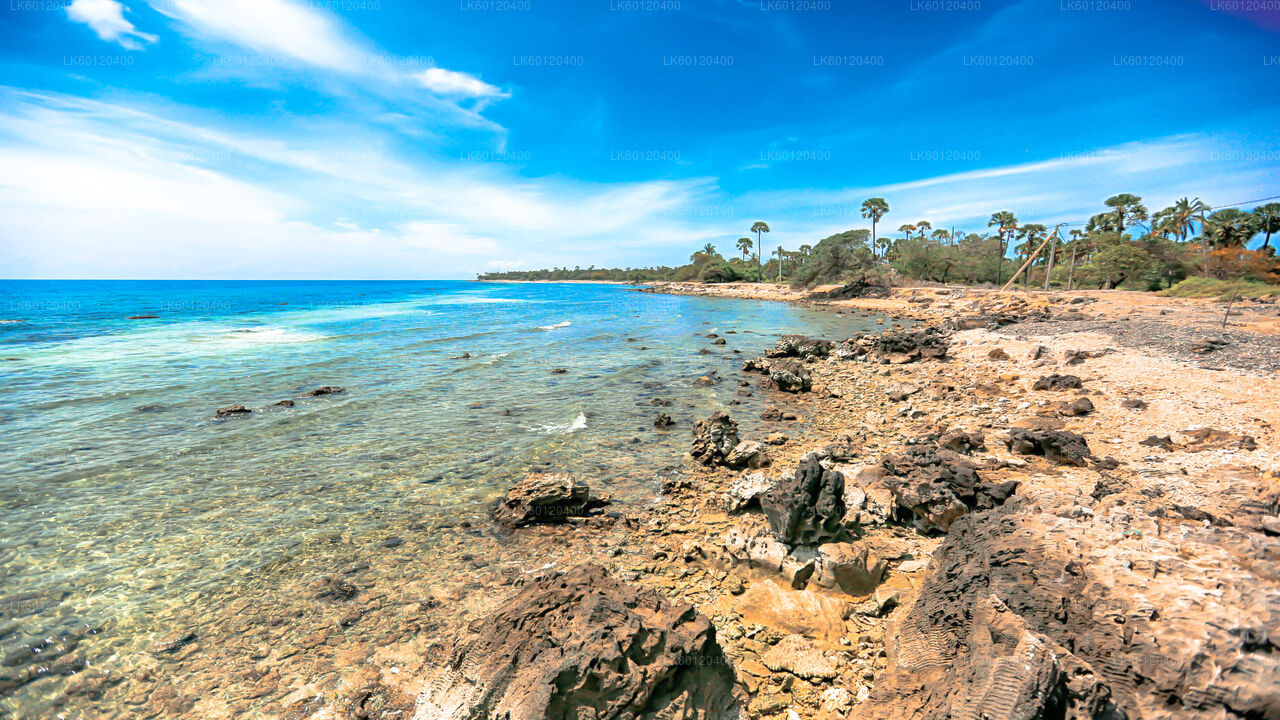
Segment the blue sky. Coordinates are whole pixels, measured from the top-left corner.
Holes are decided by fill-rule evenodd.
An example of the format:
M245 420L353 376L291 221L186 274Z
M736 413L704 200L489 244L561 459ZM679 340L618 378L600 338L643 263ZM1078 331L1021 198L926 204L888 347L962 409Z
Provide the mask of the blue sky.
M727 253L757 218L771 223L768 245L792 248L865 223L856 210L865 197L886 196L892 208L881 228L927 219L935 226L983 230L990 212L1007 209L1034 222L1083 221L1115 192L1141 193L1153 211L1186 194L1219 206L1280 193L1280 13L1232 13L1221 0L937 0L559 0L313 0L0 0L0 277L343 278L449 278L508 268L677 264L707 241Z

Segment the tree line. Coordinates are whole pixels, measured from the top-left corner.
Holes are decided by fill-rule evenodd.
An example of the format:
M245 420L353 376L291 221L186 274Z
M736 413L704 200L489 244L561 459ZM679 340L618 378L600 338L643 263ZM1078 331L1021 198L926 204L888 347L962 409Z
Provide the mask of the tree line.
M1280 232L1280 203L1262 204L1249 211L1233 207L1214 210L1198 198L1182 198L1170 206L1150 214L1139 195L1124 193L1105 199L1102 210L1084 223L1050 228L1041 223L1022 222L1008 209L992 213L985 227L976 232L935 226L925 219L900 225L895 235L881 232L880 224L892 209L884 198L868 198L861 206L861 216L870 221L870 228L844 231L791 251L778 246L766 258L763 254L763 235L771 231L766 221L755 221L750 228L756 239L744 236L734 241L735 253L725 258L711 242L693 253L685 266L636 268L568 268L483 274L479 279L739 282L784 281L800 287L856 281L888 285L906 278L924 282L1002 285L1025 266L1017 278L1024 287L1168 289L1195 275L1217 282L1277 283L1280 279L1280 268L1271 238ZM1247 245L1261 235L1262 244L1251 251Z

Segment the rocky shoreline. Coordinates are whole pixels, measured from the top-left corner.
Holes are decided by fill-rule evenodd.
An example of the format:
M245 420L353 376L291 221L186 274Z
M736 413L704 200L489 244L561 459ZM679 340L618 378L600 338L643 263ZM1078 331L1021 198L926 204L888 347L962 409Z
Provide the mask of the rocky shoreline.
M765 358L746 358L738 383L770 395L769 434L740 438L732 410L663 432L691 432L689 460L667 474L656 503L618 510L581 478L545 473L516 484L489 516L454 522L424 520L422 539L384 538L374 568L366 551L337 538L324 560L270 589L278 598L308 597L305 608L244 598L193 628L174 628L135 671L150 678L145 690L92 670L77 675L68 691L71 709L133 686L135 717L438 718L506 717L729 718L1280 718L1280 446L1273 423L1280 414L1280 381L1263 366L1249 372L1185 357L1153 333L1148 344L1128 345L1086 323L1162 322L1215 339L1212 307L1161 300L1140 304L1093 294L1009 294L931 288L834 302L770 290L770 299L826 304L832 312L890 312L922 324L854 338L783 338ZM1275 306L1249 305L1234 320L1228 347L1272 342ZM471 572L438 577L431 569L445 558Z

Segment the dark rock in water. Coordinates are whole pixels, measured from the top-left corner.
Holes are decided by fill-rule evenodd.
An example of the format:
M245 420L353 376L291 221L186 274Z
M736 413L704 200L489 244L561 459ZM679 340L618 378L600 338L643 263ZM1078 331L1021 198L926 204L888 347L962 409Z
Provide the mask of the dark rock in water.
M1121 401L1121 406L1127 409L1140 410L1138 411L1144 410L1149 406L1144 400L1131 398L1128 398Z
M316 594L316 598L326 600L342 602L351 600L359 593L358 588L349 581L339 577L330 576L322 579Z
M345 388L337 386L323 386L307 392L303 394L303 397L319 397L334 394L339 394L345 392Z
M1047 390L1078 389L1082 387L1082 382L1079 377L1072 375L1068 375L1050 374L1037 380L1033 385L1033 389L1038 391Z
M717 372L713 370L708 374L695 379L692 384L695 387L709 387L720 383L721 379Z
M717 338L712 341L713 346L714 345L722 346L727 344L726 340L723 338Z
M243 405L232 405L217 409L215 415L218 418L227 418L240 415L249 414L251 411Z
M743 362L742 369L743 372L755 372L768 373L769 361L762 357L758 357Z
M196 632L191 630L182 630L158 639L152 643L148 648L148 652L154 655L158 655L171 653L194 641L197 636Z
M450 359L471 359L472 357L469 352L463 352L462 354L450 357Z
M588 486L566 473L532 473L508 490L506 496L497 503L492 512L494 520L507 528L517 528L535 524L561 524L567 522L569 518L586 516L608 503L608 498L592 496Z
M653 406L670 406L673 404L673 400L658 398L651 399L649 404Z
M1014 427L1010 429L1007 443L1010 450L1017 453L1027 455L1041 455L1056 463L1083 467L1092 455L1084 437L1071 432L1059 430L1032 430Z
M727 413L717 412L708 418L695 422L693 429L693 444L690 453L695 460L706 466L723 465L740 441L738 434L738 425Z
M920 532L947 532L955 520L973 509L986 509L1000 505L1016 490L1017 482L995 483L984 482L977 473L977 466L957 453L926 444L908 445L902 452L885 456L882 460L882 466L888 474L882 484L889 489L894 499L897 516L911 518Z
M802 335L785 335L776 343L775 347L766 351L766 356L770 358L796 357L803 359L822 357L828 357L835 346L831 341L820 339L809 338Z
M565 374L569 371L565 368L554 368L549 372L552 374Z
M164 412L167 410L166 406L158 404L149 404L136 407L135 411L140 413L151 414Z
M780 360L770 364L768 375L770 386L782 391L795 393L809 391L812 386L812 376L803 363L797 360Z
M274 403L274 406L279 407L295 407L296 403L292 400L287 399Z
M156 319L159 317L157 315L147 314L143 314L141 315L130 316L126 318L130 320L149 319Z
M772 530L786 543L809 545L842 541L847 533L842 522L846 512L844 497L845 479L841 471L824 468L817 453L809 453L801 458L794 473L783 477L772 489L760 497L760 504Z
M417 717L435 720L477 720L481 718L512 720L574 719L619 720L730 720L737 717L746 697L736 683L733 667L718 644L712 623L689 605L675 604L655 590L622 584L595 565L582 565L560 575L551 573L538 577L506 601L499 612L470 624L444 665L429 674L417 702Z
M659 413L653 424L655 428L668 428L673 426L674 422L670 416L664 413Z

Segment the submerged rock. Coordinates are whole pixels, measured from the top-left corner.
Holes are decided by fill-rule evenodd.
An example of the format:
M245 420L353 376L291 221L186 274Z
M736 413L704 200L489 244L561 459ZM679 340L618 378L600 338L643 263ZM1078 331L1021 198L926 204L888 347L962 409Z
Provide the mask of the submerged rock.
M227 418L252 413L245 405L230 405L216 410L215 417L220 418Z
M591 718L598 720L729 720L736 717L746 697L736 683L732 665L724 655L710 621L688 605L673 603L654 590L621 584L596 565L582 565L564 573L539 576L505 603L502 610L470 625L466 635L456 644L447 663L427 677L414 717L420 720L474 720L481 718L516 720Z
M492 510L492 517L501 525L512 529L535 524L559 524L567 522L569 518L587 516L594 510L608 504L608 498L593 497L587 485L578 481L569 473L533 473L511 488Z
M305 397L317 397L335 394L339 394L345 392L345 388L338 386L323 386L307 392L302 395Z
M654 427L660 429L672 427L674 423L673 419L665 413L660 412L653 423Z

